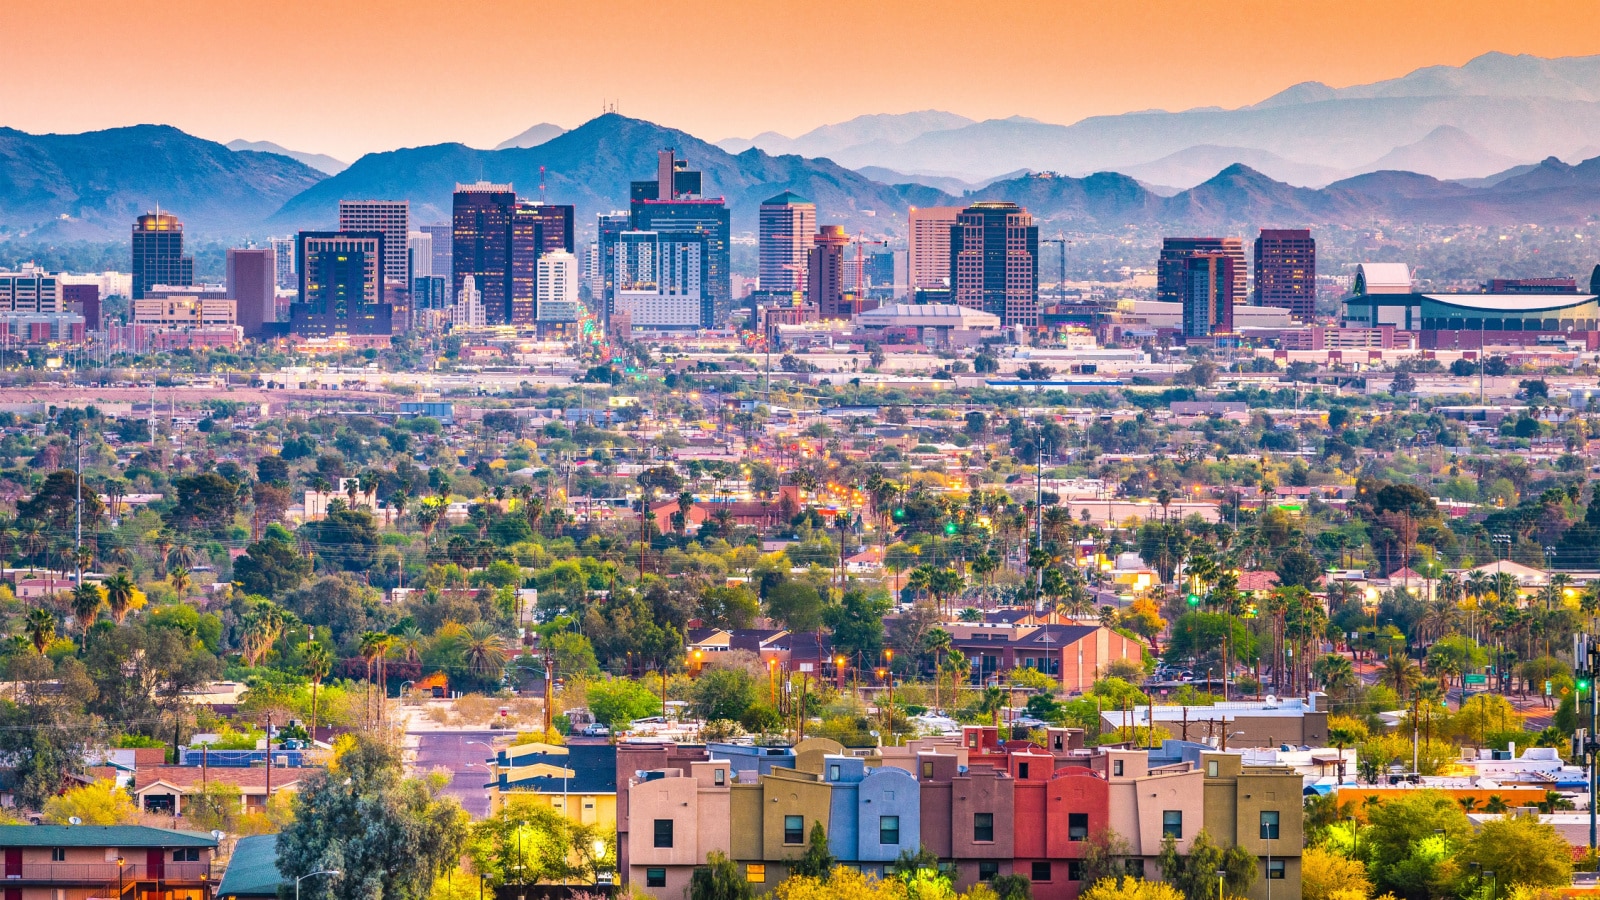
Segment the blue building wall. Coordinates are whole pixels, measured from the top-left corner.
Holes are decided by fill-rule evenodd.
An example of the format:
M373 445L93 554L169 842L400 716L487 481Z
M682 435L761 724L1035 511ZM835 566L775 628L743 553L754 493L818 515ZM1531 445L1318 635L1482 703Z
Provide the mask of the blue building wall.
M706 743L708 754L711 759L728 761L731 769L742 783L753 783L757 776L769 774L775 768L794 768L795 758L793 749L789 747L766 747L716 743Z
M857 861L859 841L859 811L858 788L865 776L864 760L846 756L831 755L824 757L823 778L831 787L829 821L827 831L831 854L840 861Z
M858 861L894 862L903 852L917 853L921 841L920 808L920 786L912 774L900 768L884 766L867 769L866 776L858 787L858 851L854 858ZM880 844L880 820L881 816L899 816L899 842L895 844Z

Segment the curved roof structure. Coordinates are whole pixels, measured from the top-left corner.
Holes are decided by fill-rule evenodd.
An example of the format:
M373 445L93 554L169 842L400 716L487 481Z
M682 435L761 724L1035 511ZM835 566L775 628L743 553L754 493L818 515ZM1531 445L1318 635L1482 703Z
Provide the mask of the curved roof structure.
M856 321L861 325L880 327L947 327L973 329L1000 327L1000 318L995 314L953 304L887 304L858 314Z
M1539 312L1572 308L1596 300L1596 294L1555 293L1537 294L1515 294L1429 293L1419 295L1426 300L1456 308L1501 313Z
M1403 263L1365 263L1358 265L1353 288L1353 292L1358 295L1383 294L1409 294L1413 291L1411 274L1408 266Z

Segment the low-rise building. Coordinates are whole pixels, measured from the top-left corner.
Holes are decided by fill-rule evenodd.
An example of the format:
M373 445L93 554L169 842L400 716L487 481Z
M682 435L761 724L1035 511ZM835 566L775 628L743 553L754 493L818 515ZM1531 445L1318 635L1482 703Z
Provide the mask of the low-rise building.
M6 900L59 900L63 898L116 897L122 900L210 900L212 893L212 859L219 843L211 834L138 826L97 826L13 825L0 827L0 851L3 855Z

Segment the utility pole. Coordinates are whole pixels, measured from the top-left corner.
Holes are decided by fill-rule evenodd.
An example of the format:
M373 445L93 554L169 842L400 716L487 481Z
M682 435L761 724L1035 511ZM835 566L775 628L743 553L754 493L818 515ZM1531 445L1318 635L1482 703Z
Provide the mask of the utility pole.
M82 437L80 436L77 448L76 470L75 551L75 561L77 576L76 585L81 587L83 583L82 544L82 484L83 474Z
M1583 758L1587 771L1587 778L1591 791L1589 809L1589 851L1594 854L1600 834L1600 821L1597 817L1597 809L1593 799L1600 788L1600 741L1595 740L1600 728L1600 705L1595 702L1594 686L1597 649L1592 635L1580 633L1574 635L1573 665L1576 678L1576 696L1577 710L1581 716L1583 695L1588 692L1590 701L1590 723L1587 729L1580 728L1573 736L1572 758Z

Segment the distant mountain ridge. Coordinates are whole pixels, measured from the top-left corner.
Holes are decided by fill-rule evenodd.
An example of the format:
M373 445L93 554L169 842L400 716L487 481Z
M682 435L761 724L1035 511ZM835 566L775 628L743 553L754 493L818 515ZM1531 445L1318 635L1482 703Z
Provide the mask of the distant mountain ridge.
M227 149L236 151L240 150L274 154L285 156L326 174L336 174L349 166L347 163L325 154L290 150L270 141L247 141L240 138L226 144Z
M158 205L181 213L187 229L200 232L241 233L257 226L289 199L324 179L323 173L285 156L246 150L239 152L164 125L140 125L85 133L36 135L0 127L0 223L14 236L36 239L127 239L134 217Z
M935 189L917 185L886 186L828 161L769 155L754 149L734 155L681 131L610 112L535 147L480 151L456 143L369 154L339 175L321 182L289 201L268 222L276 228L326 224L334 220L339 197L360 196L411 200L413 221L448 221L454 184L479 180L513 184L522 196L536 197L541 165L549 200L578 206L580 230L593 227L595 213L627 208L629 181L654 178L657 150L673 147L694 168L704 172L704 195L726 197L732 212L734 232L755 232L759 202L788 188L818 204L819 221L875 230L903 228L906 206L935 204L948 196Z

